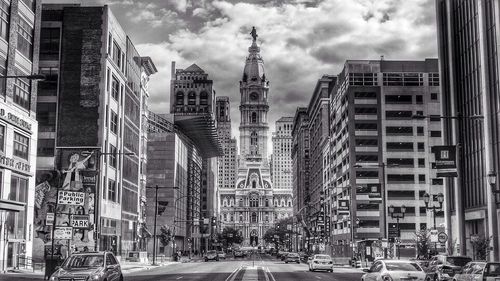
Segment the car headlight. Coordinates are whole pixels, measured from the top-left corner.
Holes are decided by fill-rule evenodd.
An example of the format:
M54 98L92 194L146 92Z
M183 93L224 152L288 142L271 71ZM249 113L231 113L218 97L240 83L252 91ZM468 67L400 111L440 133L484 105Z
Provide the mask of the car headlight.
M383 275L382 278L383 281L393 281L393 278L389 275Z
M58 278L54 276L51 276L49 280L50 281L58 281Z
M100 279L102 274L100 273L95 273L91 275L90 275L88 280L98 280Z

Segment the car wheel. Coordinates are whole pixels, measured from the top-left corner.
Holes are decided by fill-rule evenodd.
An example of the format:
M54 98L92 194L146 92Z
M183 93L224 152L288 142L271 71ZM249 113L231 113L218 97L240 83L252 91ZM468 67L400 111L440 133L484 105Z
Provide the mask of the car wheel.
M209 259L205 258L205 262L208 262L208 260Z
M300 264L300 261L297 261L297 264Z
M120 275L119 281L123 281L124 279L123 280L123 275Z

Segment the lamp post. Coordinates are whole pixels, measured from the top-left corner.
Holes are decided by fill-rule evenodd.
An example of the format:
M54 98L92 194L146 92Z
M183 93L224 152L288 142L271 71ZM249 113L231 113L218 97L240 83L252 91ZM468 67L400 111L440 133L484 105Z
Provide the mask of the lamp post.
M496 219L495 220L491 220L492 226L492 233L489 234L492 238L492 246L493 250L489 258L493 261L498 261L498 232L497 227L498 229L498 223ZM493 200L492 204L494 205L492 209L495 213L496 211L496 198L500 191L497 186L497 175L495 171L491 170L488 174L487 176L489 185L491 189Z
M404 205L398 208L393 206L394 205L390 205L388 209L389 213L390 214L392 219L396 219L397 224L398 240L396 246L397 244L397 256L399 260L400 258L400 246L401 240L400 223L400 219L404 219L406 211L406 206ZM399 209L399 213L398 211L397 209Z
M153 260L152 265L156 265L157 245L157 226L158 208L158 189L165 189L167 188L178 189L178 187L161 187L157 185L153 186L146 186L146 188L154 188L155 190L155 208L154 213L153 238L154 236L153 245Z
M355 235L355 231L358 227L359 228L360 221L359 218L356 218L355 221L355 223L353 223L350 221L349 220L351 227L351 241L352 255L354 258L355 252Z
M437 205L429 206L431 195L427 193L426 192L423 196L423 198L425 205L426 210L431 210L433 214L433 229L436 230L436 219L437 211L441 210L443 206L444 196L442 193L437 194L437 200L439 204L440 205ZM437 242L435 242L434 244L436 253L437 251Z
M459 251L461 255L466 255L466 240L465 217L465 206L463 192L464 194L464 188L462 184L462 172L463 164L461 160L462 148L460 133L463 128L463 121L466 120L480 121L484 119L484 116L480 115L475 115L465 116L458 112L456 116L447 116L433 115L429 116L423 115L412 115L412 119L418 119L416 120L435 118L447 120L454 120L457 122L455 126L451 125L450 126L455 128L455 134L451 136L450 142L456 146L457 175L454 186L456 186L456 194L455 198L458 233L457 237L458 239L457 243L460 245ZM448 210L445 214L448 232L451 230L451 214ZM444 197L448 198L448 192L445 187L444 193ZM496 222L496 215L495 220Z

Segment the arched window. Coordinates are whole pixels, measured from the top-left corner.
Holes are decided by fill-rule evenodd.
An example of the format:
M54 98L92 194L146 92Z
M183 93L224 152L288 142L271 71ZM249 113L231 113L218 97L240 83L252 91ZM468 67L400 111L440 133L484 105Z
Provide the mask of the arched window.
M201 92L200 95L200 105L208 105L208 96L207 92L203 91L205 92Z
M239 216L239 221L242 222L243 222L243 215L241 212Z
M180 91L176 93L176 105L184 105L184 93Z
M253 196L252 197L251 199L250 197L250 207L259 207L259 198L255 195Z
M239 207L243 207L243 200L241 197L239 200Z
M252 188L254 188L255 190L256 186L256 181L254 181L256 180L252 181Z
M196 96L195 92L190 92L188 95L188 105L196 105Z
M288 201L288 207L291 207L292 206L292 202L290 201Z
M251 216L251 221L252 223L256 223L258 222L257 213L253 212Z
M249 144L253 145L257 145L258 140L257 136L257 132L253 131L251 134L251 143Z
M251 115L251 123L257 123L257 114L256 112L252 112Z
M269 199L266 198L265 201L265 207L269 207Z

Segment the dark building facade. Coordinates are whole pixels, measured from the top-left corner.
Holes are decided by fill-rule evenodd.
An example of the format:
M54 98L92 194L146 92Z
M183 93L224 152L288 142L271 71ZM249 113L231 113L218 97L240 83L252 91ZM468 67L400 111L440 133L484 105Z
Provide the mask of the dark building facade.
M148 98L147 87L149 76L155 73L156 69L151 59L139 55L133 44L107 6L88 7L75 5L43 4L40 53L41 59L39 71L48 77L40 83L38 110L41 126L38 132L42 140L38 144L37 173L41 188L46 184L53 187L44 197L37 211L39 217L35 217L35 224L41 236L55 226L54 237L57 254L70 252L67 245L74 250L83 248L111 250L118 255L126 255L128 251L139 250L144 242L140 229L144 219L145 173L141 167L146 165L146 132L145 113ZM58 199L65 194L82 195L86 202L81 206L75 198L64 202ZM51 225L43 217L48 213L54 215L55 220ZM52 245L51 239L42 239L44 245ZM85 227L71 225L75 220ZM50 177L55 171L59 178ZM64 233L73 233L68 238Z
M460 1L436 0L439 57L444 116L457 117L444 121L445 144L458 145L459 169L459 176L456 180L447 182L447 200L451 213L447 224L450 230L450 241L457 239L457 244L453 247L455 251L472 256L474 251L469 236L494 237L490 259L498 260L498 227L497 220L498 206L488 182L488 174L498 175L500 166L499 121L499 71L497 35L499 30L498 20L499 18L498 3L494 1ZM470 118L474 116L483 116L482 120Z

